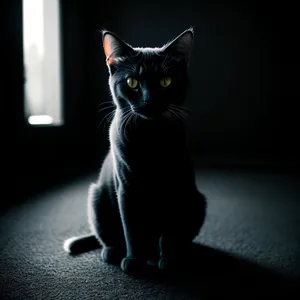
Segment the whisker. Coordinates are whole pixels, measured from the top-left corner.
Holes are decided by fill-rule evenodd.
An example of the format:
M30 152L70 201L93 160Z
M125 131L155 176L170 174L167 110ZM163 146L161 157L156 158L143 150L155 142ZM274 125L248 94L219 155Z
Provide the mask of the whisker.
M176 111L177 114L180 115L185 119L189 119L192 117L190 115L183 111L176 110L172 109L175 111Z
M130 118L131 112L130 110L127 110L122 117L123 119L120 125L120 129L121 129L127 141L126 129L126 126L129 116Z
M122 129L127 117L130 113L130 107L129 109L127 108L125 109L121 112L121 120L120 129Z
M179 112L172 109L173 108L168 108L168 110L172 115L176 119L182 122L185 122L186 118L180 113Z
M102 105L109 104L107 103L112 104L114 103L111 101L103 101L105 102L101 102L98 106L98 108Z
M130 114L130 113L128 110L125 115L124 113L123 119L121 123L120 127L122 130L125 137L126 133L124 129L125 129L125 125L128 118Z
M181 106L174 104L170 104L169 106L180 109L181 110L183 110L191 113L192 111L192 110L186 107Z
M110 123L111 123L111 122L115 115L116 110L114 110L107 119L107 122Z
M169 105L169 108L175 112L181 115L186 119L190 119L191 117L191 112L183 110L183 109L180 108L182 107Z
M108 112L102 119L98 126L98 129L101 125L103 121L104 122L106 119L107 118L114 112Z
M132 112L130 112L129 117L128 117L124 127L124 131L126 140L129 141L128 137L127 136L127 129L126 131L127 125L129 125L131 120L133 117L134 116Z
M115 110L112 112L111 113L107 118L105 124L106 126L106 124L110 125L115 115L116 110Z
M115 106L111 105L112 106L105 107L97 111L99 113L104 110L109 109L115 108Z
M114 116L115 111L116 110L112 111L106 114L102 119L100 123L97 128L99 129L101 125L103 122L108 120L111 116ZM105 122L103 128L104 129L106 124L108 123L106 122Z

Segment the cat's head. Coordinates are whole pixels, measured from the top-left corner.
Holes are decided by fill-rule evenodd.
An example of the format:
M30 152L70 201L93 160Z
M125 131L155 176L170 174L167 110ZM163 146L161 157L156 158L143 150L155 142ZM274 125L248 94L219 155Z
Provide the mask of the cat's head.
M182 33L173 40L160 48L137 48L131 46L109 31L102 31L104 51L109 72L109 84L114 102L118 108L132 111L145 119L152 119L163 115L171 105L181 105L185 98L188 85L188 68L193 42L194 35L192 27Z

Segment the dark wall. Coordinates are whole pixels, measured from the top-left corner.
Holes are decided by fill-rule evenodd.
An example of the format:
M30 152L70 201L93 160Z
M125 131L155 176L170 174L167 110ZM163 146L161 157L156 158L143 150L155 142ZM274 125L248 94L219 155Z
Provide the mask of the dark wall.
M108 76L101 41L101 35L98 30L104 28L114 31L134 46L159 46L192 25L195 30L195 42L190 70L191 82L187 105L193 111L193 120L189 126L192 151L196 154L232 155L270 157L279 160L289 158L296 165L299 161L300 148L298 144L299 131L297 102L299 98L297 60L298 54L297 49L295 8L290 4L264 4L260 2L251 1L238 4L222 1L198 1L186 0L180 4L173 1L118 1L110 2L94 1L61 1L64 114L65 124L60 127L28 127L23 116L24 107L23 92L22 21L22 1L9 1L7 18L11 68L7 81L13 105L12 111L16 118L15 148L19 150L19 155L13 159L16 163L15 172L17 179L22 185L16 197L25 194L25 190L34 191L50 182L56 181L65 176L81 174L86 170L99 167L108 145L106 131L108 127L99 126L102 118L109 110L98 112L99 104L110 100L108 89Z

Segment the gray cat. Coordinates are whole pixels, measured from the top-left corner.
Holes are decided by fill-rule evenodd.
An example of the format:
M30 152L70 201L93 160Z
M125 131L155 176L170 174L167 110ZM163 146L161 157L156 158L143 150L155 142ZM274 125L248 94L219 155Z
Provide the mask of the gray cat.
M103 45L109 73L109 84L115 108L115 113L109 129L110 149L103 163L98 181L90 186L88 198L88 215L91 231L90 235L71 238L65 241L64 249L71 253L83 252L102 245L101 258L109 264L119 264L124 272L131 274L141 272L154 265L160 269L171 270L187 263L187 259L193 240L199 232L204 222L206 211L206 200L204 195L198 191L195 182L194 172L188 150L185 126L182 118L184 111L182 107L188 89L188 69L194 36L193 29L188 29L173 40L160 48L133 48L109 31L103 31Z

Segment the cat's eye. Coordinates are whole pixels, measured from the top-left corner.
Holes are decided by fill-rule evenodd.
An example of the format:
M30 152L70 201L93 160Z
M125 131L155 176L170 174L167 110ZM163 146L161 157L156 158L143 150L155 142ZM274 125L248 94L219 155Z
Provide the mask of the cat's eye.
M170 76L166 76L168 77L163 77L160 81L160 85L163 87L167 87L171 84L171 80L172 81Z
M130 88L135 89L138 85L138 81L133 77L128 77L126 83L127 81L127 84Z

